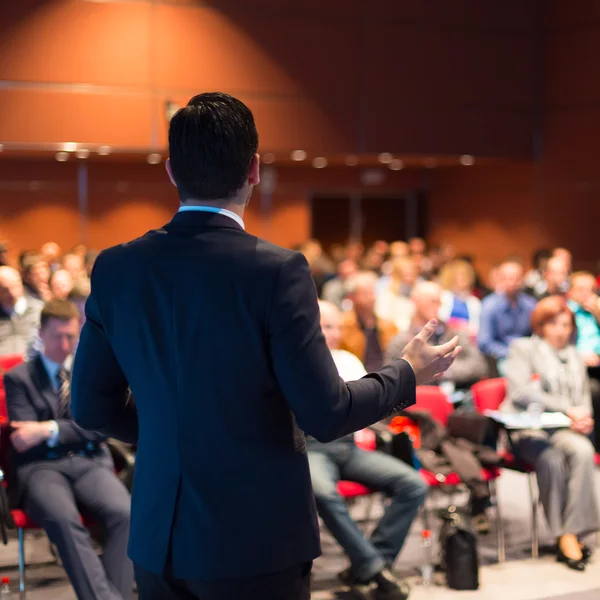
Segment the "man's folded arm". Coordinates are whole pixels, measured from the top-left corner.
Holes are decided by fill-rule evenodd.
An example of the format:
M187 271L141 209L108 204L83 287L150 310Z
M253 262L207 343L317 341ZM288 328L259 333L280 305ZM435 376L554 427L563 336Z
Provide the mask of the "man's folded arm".
M86 320L75 357L71 387L71 411L75 423L84 429L96 431L128 443L137 444L138 432L137 413L126 378L118 362L102 324L92 282L92 292L86 304Z
M300 253L293 253L281 267L269 319L270 351L276 377L300 428L322 442L330 441L366 427L415 402L415 376L411 366L403 360L395 361L380 370L354 382L345 382L341 379L321 331L316 291L306 259Z

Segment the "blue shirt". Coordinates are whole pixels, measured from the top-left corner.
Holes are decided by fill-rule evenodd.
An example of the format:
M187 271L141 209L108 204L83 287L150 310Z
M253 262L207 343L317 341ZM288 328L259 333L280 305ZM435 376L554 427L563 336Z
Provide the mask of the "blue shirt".
M497 359L504 359L508 354L509 343L514 339L531 335L530 316L536 304L535 299L521 292L517 297L516 303L511 303L504 294L495 293L485 298L482 304L478 342L479 347L482 352Z
M576 345L577 349L580 353L588 353L592 352L600 356L600 326L593 314L587 311L571 299L568 306L574 312L577 329L577 341Z
M208 212L219 214L221 214L230 218L237 222L245 230L245 225L243 220L240 216L233 212L223 208L214 207L210 206L192 205L183 205L179 207L179 212L191 211Z
M469 314L467 302L455 296L454 297L452 309L450 316L450 319L455 319L468 322L469 320Z

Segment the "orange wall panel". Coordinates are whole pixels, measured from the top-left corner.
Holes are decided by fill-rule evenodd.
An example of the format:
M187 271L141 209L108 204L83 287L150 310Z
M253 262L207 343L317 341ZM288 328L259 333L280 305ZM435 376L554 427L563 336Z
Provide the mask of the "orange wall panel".
M0 23L14 23L10 29L3 32L3 39L0 48L0 79L7 80L58 83L89 83L101 85L134 87L149 85L150 13L150 3L101 3L72 0L57 0L52 2L47 2L33 10L25 11L19 2L0 2Z
M128 147L146 147L150 145L151 135L151 118L152 104L150 98L142 95L79 93L0 89L0 142L34 143L78 142L83 143L117 145Z

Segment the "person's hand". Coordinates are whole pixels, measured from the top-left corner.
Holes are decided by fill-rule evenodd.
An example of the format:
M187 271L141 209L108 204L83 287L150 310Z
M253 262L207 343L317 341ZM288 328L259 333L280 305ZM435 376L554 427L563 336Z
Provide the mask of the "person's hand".
M583 302L582 307L587 311L593 314L596 318L600 318L600 300L598 295L592 294Z
M50 438L51 429L48 422L20 421L13 421L10 423L14 430L10 436L10 441L17 452L24 452Z
M586 366L593 367L600 366L600 356L593 352L589 352L582 354L582 358Z
M575 432L587 436L593 431L594 425L594 420L591 415L589 409L582 407L574 407L567 411L567 416L572 419L571 429Z
M401 357L411 365L415 374L417 385L423 385L435 379L439 379L452 364L462 349L458 344L459 339L456 335L451 341L439 346L431 346L427 343L435 331L438 322L433 319L407 344Z

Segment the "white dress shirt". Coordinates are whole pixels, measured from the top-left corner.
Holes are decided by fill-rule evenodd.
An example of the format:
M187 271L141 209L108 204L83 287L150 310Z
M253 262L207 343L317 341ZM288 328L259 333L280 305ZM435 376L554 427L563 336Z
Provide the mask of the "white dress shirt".
M58 376L59 370L64 367L69 362L69 358L63 366L48 358L45 354L41 353L40 357L45 368L53 388L57 393L59 389ZM53 420L54 421L50 421L51 425L51 433L50 437L46 442L49 447L54 447L58 444L59 434L59 426L57 422Z
M363 364L357 356L347 351L339 349L331 350L331 353L341 378L345 381L354 381L360 379L365 376L367 372Z

